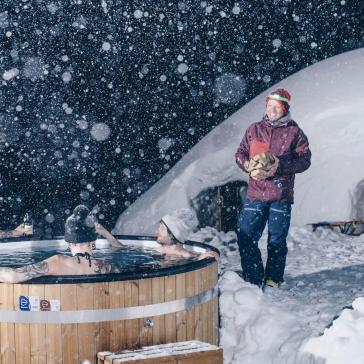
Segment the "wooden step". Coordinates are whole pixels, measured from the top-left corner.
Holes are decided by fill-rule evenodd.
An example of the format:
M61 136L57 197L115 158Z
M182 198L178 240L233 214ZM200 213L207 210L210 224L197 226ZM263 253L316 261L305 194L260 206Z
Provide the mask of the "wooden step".
M171 343L152 346L146 346L136 350L125 350L113 353L108 351L100 352L97 354L98 364L174 364L223 364L223 350L217 346L198 341L187 341L183 342Z

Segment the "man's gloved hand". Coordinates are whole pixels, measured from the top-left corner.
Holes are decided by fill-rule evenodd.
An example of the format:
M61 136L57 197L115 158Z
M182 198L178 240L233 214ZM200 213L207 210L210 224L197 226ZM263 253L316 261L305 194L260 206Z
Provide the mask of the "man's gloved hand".
M279 158L273 155L270 155L273 157L273 161L270 165L269 169L267 170L266 171L266 178L269 178L274 176L279 166Z
M250 173L250 177L254 179L255 180L259 180L257 181L263 180L267 178L267 172L265 170L261 169L255 169Z
M261 153L253 157L249 162L245 162L244 167L252 178L258 180L263 180L270 177L274 176L277 170L279 163L279 159L275 156L269 152L264 152L266 153Z
M244 165L245 170L249 173L250 173L254 170L258 168L261 168L259 167L258 166L259 162L255 160L253 158L251 159L250 160L245 162Z
M262 153L255 155L252 159L262 166L260 167L266 169L273 163L274 163L274 156L269 152L266 152Z

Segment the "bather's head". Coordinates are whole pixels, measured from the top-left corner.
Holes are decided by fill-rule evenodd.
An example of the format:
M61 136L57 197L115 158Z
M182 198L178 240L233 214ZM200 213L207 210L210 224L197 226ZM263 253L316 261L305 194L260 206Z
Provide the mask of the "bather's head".
M65 226L65 230L64 239L68 244L72 254L74 255L78 253L91 253L95 247L95 243L97 236L95 227L95 223L92 217L89 210L86 206L82 205L78 205L74 210L72 214L66 221Z
M179 243L185 243L191 231L191 229L186 225L184 221L175 216L171 215L165 215L161 220L158 227L156 231L157 237L157 242L163 245L171 245Z

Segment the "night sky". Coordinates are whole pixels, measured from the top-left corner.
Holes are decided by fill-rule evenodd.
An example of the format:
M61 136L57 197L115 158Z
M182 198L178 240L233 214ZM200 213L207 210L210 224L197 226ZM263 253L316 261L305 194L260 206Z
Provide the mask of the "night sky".
M0 223L2 228L10 228L21 222L25 213L30 212L37 223L55 232L76 205L82 203L95 208L96 217L107 227L112 227L120 213L167 172L188 150L217 125L258 94L293 73L325 58L364 46L364 8L360 1L257 1L125 1L113 0L3 1L0 6L0 188Z

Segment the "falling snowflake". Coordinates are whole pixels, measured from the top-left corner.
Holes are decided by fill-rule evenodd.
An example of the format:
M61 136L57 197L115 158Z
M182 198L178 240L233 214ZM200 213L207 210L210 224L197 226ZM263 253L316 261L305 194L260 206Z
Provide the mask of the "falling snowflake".
M105 51L109 51L111 48L111 44L108 42L103 42L102 46L102 50Z
M104 141L108 139L111 133L110 127L107 124L103 123L97 123L93 125L90 131L92 137L97 141Z
M45 220L49 223L53 223L55 220L55 218L53 214L51 213L47 213L45 217Z
M70 82L72 78L72 76L70 72L68 71L67 71L63 73L62 76L62 80L66 83Z
M158 145L159 149L163 152L169 149L173 144L173 140L170 138L164 138L166 137L162 138L158 141Z
M235 5L232 10L232 13L235 15L239 15L241 10L240 11L240 7L237 5Z
M3 29L9 26L9 22L7 18L8 18L8 14L7 12L3 12L1 13L0 14L0 28L4 28Z
M49 12L53 15L57 12L58 8L56 4L52 3L51 3L47 5L47 8Z
M180 63L179 65L178 63L177 70L180 74L185 74L188 70L189 68L187 64L185 63Z
M3 79L7 81L8 81L17 76L18 74L19 76L19 70L16 68L12 68L12 69L5 71L3 75Z
M31 57L26 61L23 69L23 73L25 77L31 79L29 80L35 81L43 78L46 73L47 75L46 64L38 57Z
M138 9L134 11L134 17L137 19L139 19L143 17L143 12L140 10Z
M224 74L216 79L214 87L215 98L216 102L226 104L231 104L233 105L241 101L245 95L246 89L246 81L240 76L232 74Z
M274 48L277 48L281 47L282 43L283 42L279 39L274 39L272 43Z

